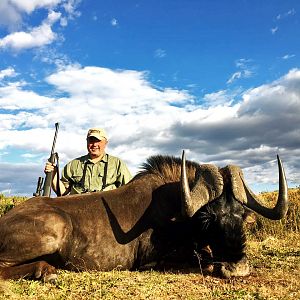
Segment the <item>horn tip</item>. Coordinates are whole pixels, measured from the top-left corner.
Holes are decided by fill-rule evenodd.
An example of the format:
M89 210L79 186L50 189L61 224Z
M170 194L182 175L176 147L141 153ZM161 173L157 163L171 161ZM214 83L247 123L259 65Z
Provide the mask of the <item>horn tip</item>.
M277 155L277 161L279 169L283 169L283 165L281 160L278 154Z

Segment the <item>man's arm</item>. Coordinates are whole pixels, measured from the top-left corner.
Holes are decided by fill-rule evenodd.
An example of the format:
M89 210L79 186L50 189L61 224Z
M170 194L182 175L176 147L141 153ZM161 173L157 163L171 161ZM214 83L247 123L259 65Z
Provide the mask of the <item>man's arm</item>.
M118 174L118 183L119 181L120 185L124 185L128 183L132 178L132 176L126 164L121 160L119 161Z
M67 189L61 180L57 180L57 167L53 164L48 161L45 166L44 173L51 172L53 171L53 175L52 186L53 191L57 194L57 182L59 182L60 191L62 196L66 195L69 193L69 189Z

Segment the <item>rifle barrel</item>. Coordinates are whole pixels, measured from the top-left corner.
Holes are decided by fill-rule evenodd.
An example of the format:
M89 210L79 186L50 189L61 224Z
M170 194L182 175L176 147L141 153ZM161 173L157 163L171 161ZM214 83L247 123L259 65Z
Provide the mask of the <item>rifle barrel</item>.
M57 135L59 127L59 123L55 123L55 131L52 147L50 157L54 154L56 141L57 137Z
M52 172L48 172L46 175L43 188L43 196L47 196L49 197L51 193L51 188L53 176L53 170ZM55 161L55 147L57 136L58 131L59 127L59 123L55 123L55 132L52 147L49 159L47 160L53 164Z

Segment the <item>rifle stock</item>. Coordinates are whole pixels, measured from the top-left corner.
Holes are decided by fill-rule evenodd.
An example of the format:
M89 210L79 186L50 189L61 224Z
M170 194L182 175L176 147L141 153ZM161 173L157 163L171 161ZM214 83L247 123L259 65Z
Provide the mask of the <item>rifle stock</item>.
M51 188L53 176L53 170L52 172L48 172L46 175L43 188L43 196L47 196L49 197L51 193ZM59 127L59 123L55 123L55 129L56 127L54 138L50 155L48 161L53 164L55 163L55 147L57 135Z

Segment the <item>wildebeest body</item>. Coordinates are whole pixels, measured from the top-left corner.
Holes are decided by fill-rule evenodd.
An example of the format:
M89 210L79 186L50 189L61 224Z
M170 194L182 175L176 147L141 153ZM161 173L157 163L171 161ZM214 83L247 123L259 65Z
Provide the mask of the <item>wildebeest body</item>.
M135 189L131 189L130 185L135 185L137 182L108 193L95 193L78 196L61 197L52 199L44 197L33 198L18 206L9 212L0 219L1 232L0 233L1 245L0 262L8 262L12 265L31 260L43 255L56 254L52 256L57 259L57 263L64 262L67 268L80 270L93 269L110 270L117 267L124 269L130 269L134 267L140 246L145 248L143 241L146 237L149 241L151 223L147 219L152 218L145 208L150 204L152 190L156 188L152 180L143 181L144 186L143 200L136 197ZM131 193L135 193L135 201L130 203ZM152 246L147 244L147 248L151 250ZM146 189L150 195L145 196ZM130 190L124 193L123 189ZM144 260L148 259L146 254ZM143 259L139 259L141 264Z
M111 191L68 196L55 198L41 197L32 198L19 205L0 218L0 274L1 278L41 277L45 280L56 279L55 267L80 271L87 270L139 269L151 263L158 263L169 258L175 262L190 261L195 251L205 246L210 246L214 257L223 263L221 273L226 277L249 274L245 251L245 236L243 230L243 222L249 210L241 200L237 200L237 194L242 194L241 189L236 183L242 180L239 169L231 168L219 169L215 166L205 165L201 166L189 161L184 169L192 192L186 191L182 197L182 191L187 184L182 183L182 160L169 157L158 156L149 159L145 170L126 185ZM287 198L278 199L279 217L286 208ZM285 195L287 187L284 183L280 188L280 193ZM266 217L273 217L267 208Z

